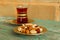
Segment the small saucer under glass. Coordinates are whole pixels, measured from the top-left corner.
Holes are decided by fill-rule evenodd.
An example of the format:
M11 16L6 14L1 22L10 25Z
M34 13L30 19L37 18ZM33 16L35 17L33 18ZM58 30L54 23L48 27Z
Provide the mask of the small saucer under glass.
M27 23L20 23L18 24L17 21L18 20L8 20L4 21L7 22L11 24L16 25L26 24ZM31 19L28 19L28 23L31 23L35 21Z

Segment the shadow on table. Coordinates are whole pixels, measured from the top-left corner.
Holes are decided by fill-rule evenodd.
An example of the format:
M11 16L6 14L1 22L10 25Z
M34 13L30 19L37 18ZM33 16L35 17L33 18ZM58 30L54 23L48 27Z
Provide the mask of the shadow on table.
M12 31L13 36L21 38L27 40L39 39L40 37L38 36L43 36L41 35L37 36L39 35L32 36L20 34L18 34Z

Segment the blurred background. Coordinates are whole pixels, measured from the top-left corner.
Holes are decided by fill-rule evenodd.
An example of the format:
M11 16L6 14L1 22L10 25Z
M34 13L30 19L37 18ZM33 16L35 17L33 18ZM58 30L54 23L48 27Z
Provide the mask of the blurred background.
M17 12L16 9L17 5L27 5L28 9L28 13L27 13L29 18L37 18L43 20L53 20L60 21L60 0L0 0L0 16L4 16L5 18L5 16L9 17L7 16L16 17Z

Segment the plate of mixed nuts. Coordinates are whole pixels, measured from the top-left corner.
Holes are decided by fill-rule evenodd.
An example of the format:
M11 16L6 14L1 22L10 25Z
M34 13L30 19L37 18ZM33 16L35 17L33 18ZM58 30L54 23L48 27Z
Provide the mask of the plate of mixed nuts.
M43 34L48 31L47 30L46 28L42 26L38 26L37 24L28 23L26 24L22 24L22 26L15 27L13 30L15 33L26 35L38 35Z

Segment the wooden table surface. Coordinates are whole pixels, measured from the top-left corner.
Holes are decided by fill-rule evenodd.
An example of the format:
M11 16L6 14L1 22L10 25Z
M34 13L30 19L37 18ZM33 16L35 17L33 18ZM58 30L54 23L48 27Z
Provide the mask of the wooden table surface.
M43 35L33 36L20 35L13 32L13 28L17 26L18 25L12 25L8 22L5 22L5 20L13 20L15 18L13 17L0 17L0 40L60 40L60 22L53 21L47 20L41 20L36 18L32 19L35 21L31 23L33 23L37 24L41 26L45 26L43 27L47 28L48 31L44 34Z

